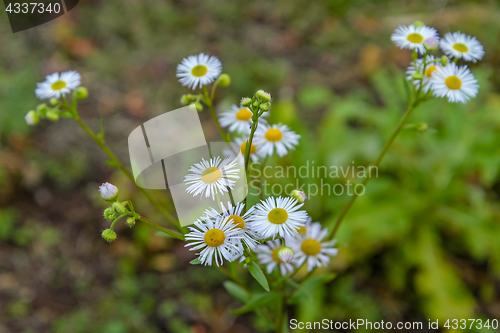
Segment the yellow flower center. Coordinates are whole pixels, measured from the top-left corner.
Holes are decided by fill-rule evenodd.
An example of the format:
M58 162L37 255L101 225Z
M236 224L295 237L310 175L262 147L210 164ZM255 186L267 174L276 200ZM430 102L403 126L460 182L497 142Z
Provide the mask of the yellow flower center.
M204 183L209 184L213 183L217 181L222 178L222 173L220 169L216 167L209 167L203 171L201 175L201 179Z
M244 156L246 149L246 145L247 141L246 141L241 144L240 149L241 152ZM256 151L257 148L253 143L250 148L250 154L254 154Z
M206 66L202 65L195 65L197 66L193 67L191 72L193 76L200 77L206 74L208 70Z
M436 66L435 65L431 65L433 66L428 67L425 72L425 75L430 78L431 76L432 78L432 73L436 70Z
M206 232L204 236L204 240L207 245L211 247L217 247L223 244L225 239L225 233L218 229L211 229Z
M282 261L278 256L278 254L279 250L283 247L281 246L278 247L273 250L271 255L273 260L278 263L283 263Z
M450 76L446 78L445 83L448 88L453 90L457 90L461 88L462 83L460 79L456 76Z
M407 36L407 40L413 43L421 43L423 40L423 36L421 34L417 33L412 33Z
M301 248L304 253L309 256L313 256L318 254L319 253L321 249L321 245L317 240L313 239L307 239L302 242Z
M236 116L237 120L243 121L247 121L250 120L253 114L252 113L249 109L245 108L242 108L237 111Z
M458 51L464 53L462 52L467 52L469 50L467 46L464 44L461 43L457 43L453 45L453 48Z
M306 228L304 226L300 226L296 228L297 232L300 234L305 234L306 232Z
M287 211L281 208L273 208L268 214L268 219L271 223L276 224L282 224L286 222L288 218L288 214Z
M275 142L280 141L282 138L282 133L279 129L273 128L271 128L266 132L265 137L268 141Z
M235 215L230 215L228 221L233 223L232 224L237 228L244 229L245 227L245 223L241 216Z
M55 82L51 85L52 90L60 90L67 86L66 82L60 80Z

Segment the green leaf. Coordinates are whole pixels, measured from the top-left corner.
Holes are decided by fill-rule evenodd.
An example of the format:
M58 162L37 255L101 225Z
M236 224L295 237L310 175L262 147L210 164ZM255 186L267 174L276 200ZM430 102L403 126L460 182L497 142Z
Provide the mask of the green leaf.
M269 285L267 280L260 266L255 262L251 262L248 264L248 268L251 274L259 283L266 291L269 291Z
M118 167L118 163L116 161L112 160L108 160L104 163L107 163L105 164L111 167Z
M201 264L201 261L197 258L193 259L191 262L190 260L190 264L195 265Z
M252 311L254 311L267 305L281 297L282 293L270 292L269 293L253 295L255 296L247 302L247 304L240 308L232 311L229 311L234 315L240 315Z
M291 303L298 301L300 297L308 296L313 297L314 290L318 286L329 282L333 280L337 275L332 273L325 275L319 276L315 276L311 277L302 283L293 296L290 300Z
M243 288L237 284L231 281L225 281L223 284L228 293L238 300L244 303L246 303L250 300L251 294Z

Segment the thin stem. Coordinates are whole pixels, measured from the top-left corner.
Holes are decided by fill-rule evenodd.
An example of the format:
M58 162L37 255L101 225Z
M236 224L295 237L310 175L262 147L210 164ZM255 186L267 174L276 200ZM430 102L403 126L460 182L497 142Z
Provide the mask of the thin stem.
M245 174L247 178L247 186L249 185L248 184L251 179L251 175L248 174L248 168L250 157L251 146L252 146L254 134L258 126L258 117L254 117L255 119L252 124L250 135L248 141L246 142L244 159L245 167ZM247 194L245 197L244 202L245 208L244 208L246 213L247 209L247 206L248 188L247 189Z
M218 129L221 136L225 142L229 142L229 139L223 130L219 122L213 106L212 100L209 95L208 91L205 85L203 85L203 89L205 97L205 100L204 100L208 107L210 111L212 117Z
M395 140L397 136L403 127L408 118L412 112L419 104L417 99L417 101L410 105L403 116L398 125L391 135L388 141L384 146L382 151L375 161L368 168L369 171L371 167L379 168L378 167L387 152ZM328 239L333 239L339 228L344 218L356 200L358 196L355 192L341 212L331 233L329 234ZM365 176L361 184L364 186L368 183L371 177Z
M185 240L183 235L179 233L165 228L161 226L142 216L139 216L139 220L147 224L160 231L161 231L170 236L180 240Z
M180 231L182 232L180 225L172 216L172 215L161 206L141 187L137 185L133 176L123 165L116 156L104 142L101 138L100 138L81 120L77 114L76 114L74 118L78 123L87 133L98 145L108 156L116 165L117 168L129 179L148 200L156 209Z

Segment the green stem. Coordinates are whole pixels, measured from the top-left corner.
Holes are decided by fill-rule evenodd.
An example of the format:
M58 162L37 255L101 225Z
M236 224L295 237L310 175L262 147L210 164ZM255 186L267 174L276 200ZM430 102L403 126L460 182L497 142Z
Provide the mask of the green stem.
M141 187L137 185L133 176L123 165L114 154L101 138L99 138L79 117L77 113L74 118L78 123L87 133L98 145L108 156L115 164L116 162L116 167L129 179L148 200L156 209L180 231L182 232L182 229L177 221L162 207Z
M165 228L157 224L142 216L139 216L139 220L147 224L160 231L161 231L170 236L180 240L185 240L183 235L179 233Z
M371 167L379 168L378 167L387 152L392 145L401 130L414 109L419 105L418 99L416 102L410 105L403 116L398 125L391 135L388 141L384 146L382 151L375 161L368 168L369 171ZM339 228L344 218L356 200L358 196L355 192L341 212L331 233L329 234L328 239L333 239ZM366 176L361 183L364 187L368 183L371 178Z
M252 146L254 134L257 128L258 124L258 117L253 117L255 118L252 124L250 135L245 147L244 164L245 162L245 174L247 178L247 187L250 180L251 180L251 176L248 172L248 168L250 157L251 146ZM247 189L247 195L245 196L244 203L245 207L244 208L246 213L247 209L247 206L248 188Z

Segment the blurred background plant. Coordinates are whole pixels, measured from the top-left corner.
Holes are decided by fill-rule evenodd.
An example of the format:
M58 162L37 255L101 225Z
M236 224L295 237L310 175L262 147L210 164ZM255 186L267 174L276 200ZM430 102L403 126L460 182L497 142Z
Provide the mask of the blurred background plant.
M500 83L500 9L497 1L260 1L148 2L108 0L83 2L68 15L46 25L12 35L7 20L0 21L0 210L0 332L249 332L269 330L261 318L251 315L232 316L226 312L241 305L228 295L220 273L187 264L194 256L179 242L164 238L143 224L130 230L122 225L120 241L108 245L98 236L108 225L98 209L104 207L96 190L102 181L110 181L120 187L121 196L133 199L136 207L159 223L161 217L122 175L102 163L105 157L74 122L44 122L32 129L25 125L24 115L37 101L32 90L50 72L78 69L92 96L80 104L80 114L96 131L105 120L107 142L124 162L128 160L127 137L131 130L150 118L180 106L178 99L185 91L174 76L177 64L185 55L205 52L218 56L232 80L231 87L217 97L220 112L259 87L275 96L270 120L283 122L303 136L296 152L280 161L285 165L304 165L308 161L328 165L367 165L374 160L400 117L406 103L402 77L412 55L393 46L389 37L396 26L421 20L442 32L459 30L476 37L485 46L486 56L479 65L469 64L481 86L478 97L465 105L453 105L444 100L430 100L413 114L410 123L427 123L430 129L422 132L409 128L402 132L379 169L379 178L371 182L337 233L340 252L329 267L339 276L305 293L290 315L302 321L326 318L340 320L363 318L373 321L425 321L429 318L500 318L500 204L500 153L500 95L498 91ZM348 196L319 196L308 202L308 214L331 228ZM208 141L219 134L207 111L200 114ZM155 198L172 211L168 192L151 191ZM306 182L320 184L314 177ZM276 166L277 158L267 162Z

